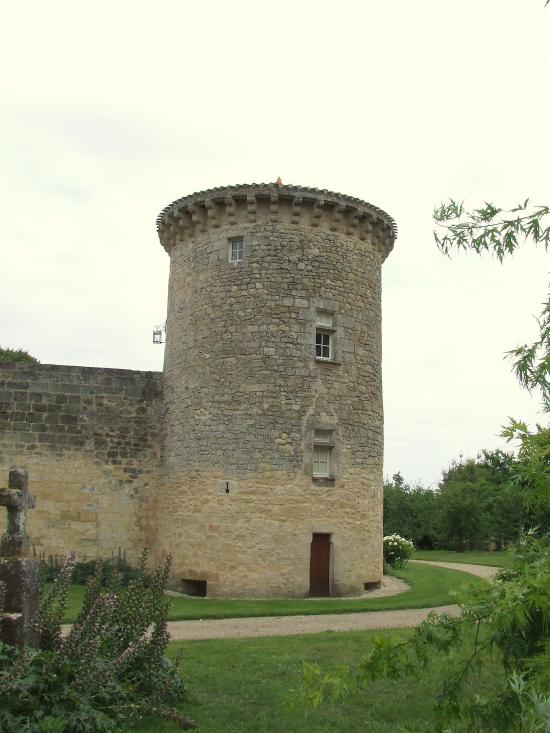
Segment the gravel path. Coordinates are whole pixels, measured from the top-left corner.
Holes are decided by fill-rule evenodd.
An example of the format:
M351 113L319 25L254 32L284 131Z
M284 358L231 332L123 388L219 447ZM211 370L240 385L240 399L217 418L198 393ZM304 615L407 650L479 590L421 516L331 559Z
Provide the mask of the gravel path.
M302 634L313 634L329 631L349 631L370 629L399 628L414 626L424 620L431 611L456 615L458 611L458 606L450 605L436 608L355 613L270 617L235 619L181 621L168 623L168 630L172 640L196 640L253 637L280 636Z
M492 566L478 565L462 563L431 561L411 560L410 562L418 564L426 564L449 569L463 571L490 581L501 568Z
M168 630L172 640L195 640L275 636L317 633L328 631L348 631L374 629L414 627L424 620L431 611L457 615L459 610L456 604L432 608L356 613L248 618L241 619L201 620L168 622ZM451 569L462 570L486 579L491 579L499 569L487 566L429 561L413 561Z

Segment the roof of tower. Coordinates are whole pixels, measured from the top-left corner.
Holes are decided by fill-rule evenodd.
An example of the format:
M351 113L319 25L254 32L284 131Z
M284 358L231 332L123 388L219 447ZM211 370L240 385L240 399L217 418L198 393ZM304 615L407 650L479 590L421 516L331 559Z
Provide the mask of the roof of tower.
M245 198L249 196L269 196L276 195L287 198L300 197L304 200L318 201L350 209L355 209L360 213L382 221L390 228L393 242L397 236L397 226L395 220L379 207L354 197L317 188L297 186L290 184L282 184L278 183L264 183L240 184L213 188L191 194L177 199L162 209L156 220L157 229L160 237L160 229L166 216L183 207L187 207L207 201L225 201L228 197L234 199Z

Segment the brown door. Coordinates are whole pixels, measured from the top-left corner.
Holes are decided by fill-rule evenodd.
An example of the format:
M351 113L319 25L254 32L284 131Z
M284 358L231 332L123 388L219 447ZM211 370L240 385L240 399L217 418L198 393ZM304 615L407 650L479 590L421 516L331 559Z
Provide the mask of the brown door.
M330 571L330 535L326 534L314 533L312 537L310 559L310 596L317 597L330 595L329 575Z

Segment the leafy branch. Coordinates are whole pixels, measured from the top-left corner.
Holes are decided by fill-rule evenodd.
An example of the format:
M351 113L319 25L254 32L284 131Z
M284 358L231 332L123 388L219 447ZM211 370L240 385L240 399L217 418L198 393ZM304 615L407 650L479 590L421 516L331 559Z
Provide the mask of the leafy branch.
M448 255L452 249L472 249L478 253L486 251L494 253L500 262L508 255L514 252L522 242L530 239L536 244L543 244L547 250L550 243L550 206L531 206L528 199L509 210L504 210L487 201L483 207L469 211L464 210L464 203L450 199L448 203L442 203L434 210L434 219L443 232L434 232L435 241L442 252Z
M434 219L439 229L434 232L434 237L440 251L449 257L453 250L473 250L479 254L490 252L501 262L523 243L529 241L548 250L550 242L550 206L532 205L528 199L511 209L505 210L485 201L484 207L466 211L463 203L450 199L448 203L442 203L434 211ZM544 411L550 411L550 297L548 296L538 319L539 337L532 344L523 344L505 353L512 362L513 369L521 385L529 390L541 389Z

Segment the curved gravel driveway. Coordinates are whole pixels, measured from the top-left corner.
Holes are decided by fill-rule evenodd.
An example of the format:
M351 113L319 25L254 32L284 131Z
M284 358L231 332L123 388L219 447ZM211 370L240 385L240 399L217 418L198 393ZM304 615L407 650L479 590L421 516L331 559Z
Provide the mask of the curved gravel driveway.
M235 619L178 621L168 623L168 631L172 640L196 640L253 637L277 636L316 633L328 631L347 631L375 629L413 627L423 621L432 611L454 615L458 615L459 609L457 605L448 605L431 608L339 614L261 617ZM490 580L499 569L487 566L455 563L424 561L413 561L451 569L460 570Z
M469 573L487 580L491 580L501 568L492 566L478 565L463 563L429 561L411 560L410 562L418 564L426 564L453 570L457 570Z

